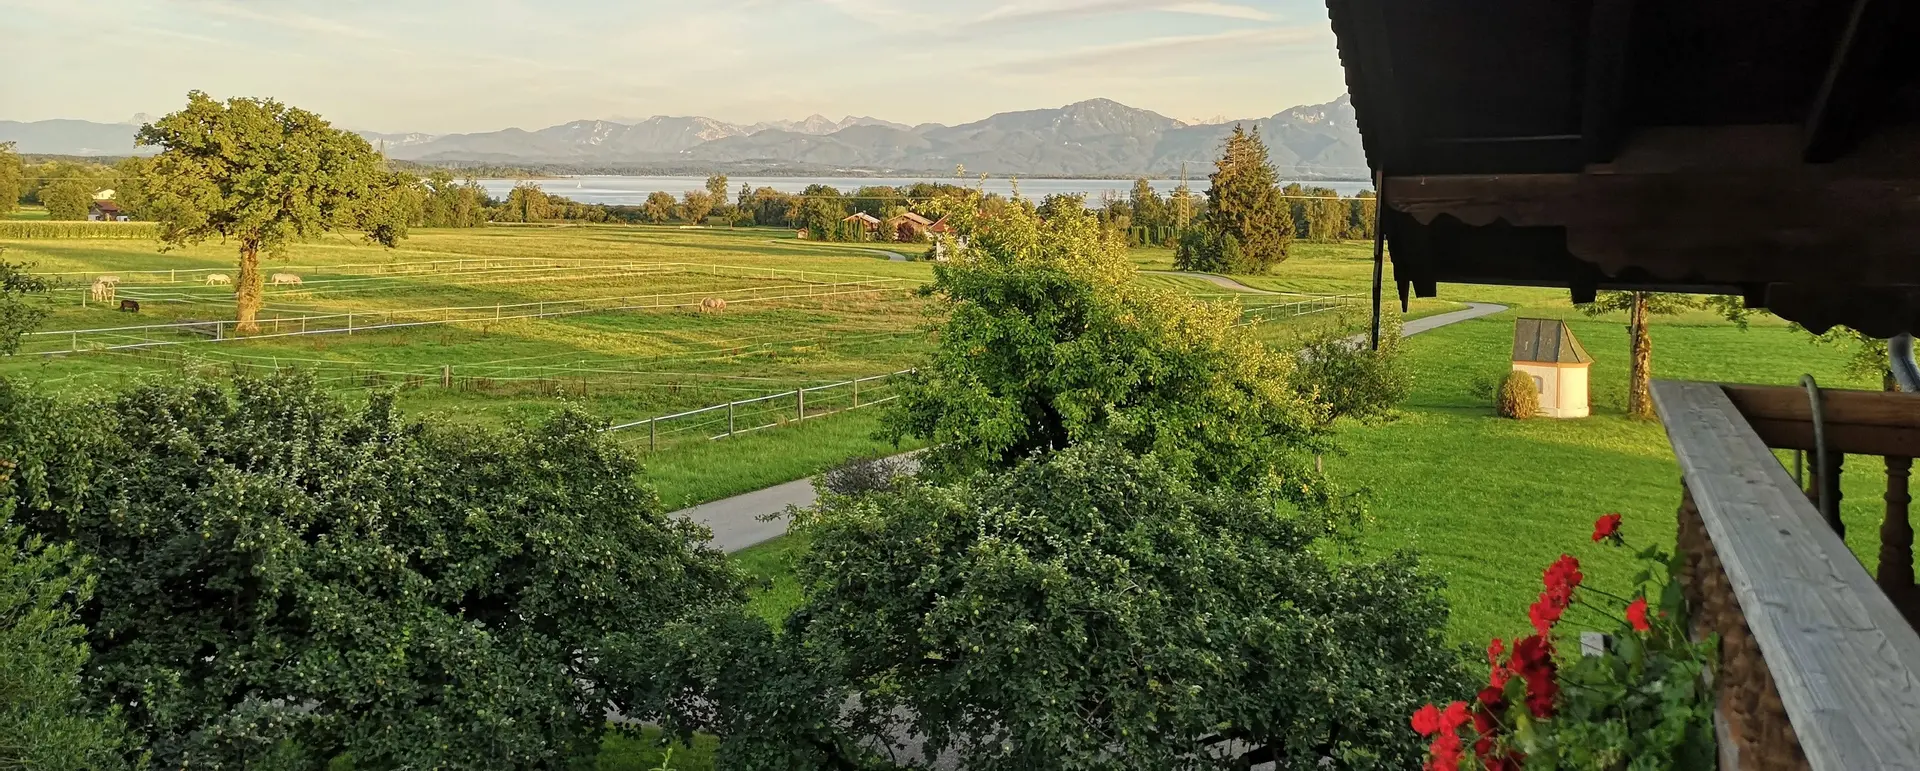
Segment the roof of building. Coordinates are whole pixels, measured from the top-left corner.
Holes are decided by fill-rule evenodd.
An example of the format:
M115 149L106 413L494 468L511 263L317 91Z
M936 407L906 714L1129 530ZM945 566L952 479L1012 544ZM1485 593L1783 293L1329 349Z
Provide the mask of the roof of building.
M1706 0L1684 3L1643 0L1543 3L1526 0L1326 0L1364 147L1386 203L1381 218L1402 295L1433 296L1444 282L1566 286L1579 302L1606 288L1733 294L1818 331L1842 323L1880 338L1920 327L1920 207L1911 197L1920 177L1920 47L1901 43L1920 38L1920 4L1882 0Z
M92 206L103 212L114 213L121 211L120 207L114 201L108 200L97 200L92 202Z
M897 220L907 220L923 226L933 225L932 221L919 214L910 211L895 216L888 219L888 223Z
M1513 362L1558 364L1571 363L1590 363L1592 360L1564 321L1532 318L1521 318L1516 320L1512 358Z
M843 219L843 222L857 220L870 224L879 224L880 220L864 212L857 212Z
M943 233L951 230L951 225L948 224L948 218L943 215L940 219L929 225L929 230L935 232Z

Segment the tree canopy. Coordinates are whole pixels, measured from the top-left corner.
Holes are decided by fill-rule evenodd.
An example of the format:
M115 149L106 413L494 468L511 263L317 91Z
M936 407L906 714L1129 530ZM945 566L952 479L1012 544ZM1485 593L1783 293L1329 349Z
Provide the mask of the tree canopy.
M1225 141L1222 156L1215 164L1199 234L1183 239L1176 261L1185 269L1258 274L1285 260L1295 229L1291 208L1276 187L1276 175L1257 128L1249 131L1237 125L1232 135Z
M160 223L163 249L219 239L235 241L240 255L236 297L240 332L252 333L262 297L259 253L282 257L293 244L331 231L361 231L369 241L391 247L405 237L409 223L417 220L420 203L417 177L389 171L365 139L349 131L336 129L317 115L268 99L232 98L223 103L195 90L183 109L142 127L136 135L137 145L161 147L143 181L152 218Z
M1155 452L1165 464L1211 482L1246 488L1277 482L1307 511L1352 513L1311 468L1310 456L1324 445L1322 406L1300 396L1290 384L1296 366L1290 356L1272 350L1241 325L1236 306L1206 304L1132 283L1135 272L1121 239L1083 210L1042 220L1017 200L953 214L971 244L957 260L935 266L935 281L927 290L950 311L933 353L911 378L896 409L885 417L892 436L918 436L930 444L922 465L931 478L953 479L980 469L1011 467L1031 455L1096 440L1116 443L1135 452Z
M240 381L232 389L196 382L146 384L116 395L66 402L0 380L0 455L18 464L0 488L18 523L51 542L71 543L97 570L98 592L80 607L91 651L85 682L94 705L120 704L140 744L161 767L318 768L347 753L358 768L562 768L576 749L595 746L610 707L635 715L652 711L612 694L652 692L627 680L649 674L607 669L629 646L647 647L655 632L687 617L741 604L741 580L698 526L666 516L651 490L637 481L638 465L585 418L564 413L546 424L509 432L408 423L382 395L360 410L349 409L300 376Z
M8 214L18 208L23 191L23 185L25 173L21 158L14 151L14 142L0 142L0 215Z
M908 484L890 492L829 499L797 526L814 544L799 566L808 601L790 620L782 642L793 658L785 671L835 684L826 724L857 732L893 725L867 744L909 734L924 739L927 758L951 748L968 769L1099 769L1238 768L1273 760L1288 768L1412 768L1419 764L1421 745L1403 717L1430 695L1458 693L1464 686L1458 660L1442 638L1447 612L1435 582L1418 574L1408 558L1328 564L1314 553L1315 530L1276 514L1271 499L1202 487L1152 455L1137 457L1108 443L1089 443L946 487Z
M81 179L68 177L53 181L40 189L39 194L40 201L46 208L50 219L68 221L86 220L93 200L93 189Z

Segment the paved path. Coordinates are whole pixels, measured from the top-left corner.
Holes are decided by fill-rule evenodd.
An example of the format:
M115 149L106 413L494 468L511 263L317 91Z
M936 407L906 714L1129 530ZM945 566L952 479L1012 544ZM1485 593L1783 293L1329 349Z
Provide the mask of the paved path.
M1235 280L1222 275L1196 272L1147 270L1141 272L1151 274L1184 277L1203 280L1225 289L1238 292L1265 295L1280 295L1284 293L1258 289L1241 283Z
M784 516L762 522L761 516L782 512L789 505L804 507L812 504L818 498L810 479L803 479L673 512L672 516L689 518L713 530L712 545L724 552L735 552L785 535L787 524ZM1402 328L1402 337L1410 336L1454 323L1487 316L1507 310L1506 306L1486 303L1469 303L1469 308L1405 322ZM1221 282L1238 283L1215 275ZM1366 336L1362 335L1355 338L1363 343ZM1210 274L1183 274L1204 277Z
M862 251L885 256L891 261L904 262L910 260L906 255L892 251L859 247L851 247ZM776 239L769 239L767 243L779 245L791 246L796 242ZM816 244L832 244L836 242L801 242ZM847 244L838 244L844 246Z

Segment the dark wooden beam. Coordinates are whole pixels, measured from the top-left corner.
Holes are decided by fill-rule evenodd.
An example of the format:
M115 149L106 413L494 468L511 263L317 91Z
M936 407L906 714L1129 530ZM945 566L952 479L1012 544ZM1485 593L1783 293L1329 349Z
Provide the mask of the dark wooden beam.
M1389 40L1385 3L1378 0L1327 0L1329 13L1347 75L1349 89L1371 165L1376 170L1403 162L1412 146L1412 140L1400 108L1405 102L1399 91Z
M1865 132L1866 110L1870 102L1885 86L1877 82L1879 67L1896 25L1899 0L1855 0L1848 22L1837 44L1827 72L1806 118L1804 157L1808 162L1829 162L1846 154Z
M1853 390L1823 389L1822 394L1826 437L1830 452L1901 457L1920 456L1920 394ZM1811 451L1815 449L1810 404L1805 388L1740 385L1725 385L1722 389L1768 447Z
M1633 0L1594 0L1589 21L1582 129L1585 161L1602 164L1611 161L1619 149L1629 125L1623 109L1630 57L1632 8Z

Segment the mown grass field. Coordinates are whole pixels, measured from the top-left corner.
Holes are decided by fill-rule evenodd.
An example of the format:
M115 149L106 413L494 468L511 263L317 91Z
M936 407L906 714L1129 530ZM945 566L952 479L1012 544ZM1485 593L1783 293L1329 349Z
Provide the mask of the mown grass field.
M403 409L442 420L497 425L539 420L568 404L619 424L911 368L929 345L929 305L911 292L932 277L930 263L892 261L874 247L796 242L786 230L600 226L503 226L472 230L420 230L392 251L338 236L293 246L287 255L263 261L262 272L297 274L300 285L267 287L259 337L233 341L231 327L210 324L233 318L231 287L206 284L208 273L235 274L235 254L228 245L212 244L161 253L154 242L97 238L1 240L8 257L60 282L39 333L28 338L23 354L0 362L0 373L68 391L115 387L141 377L191 372L217 377L297 368L353 399L375 388L397 388ZM669 506L680 507L811 475L852 457L894 450L871 438L877 414L816 415L854 405L851 386L809 393L804 424L794 396L736 408L739 429L787 422L779 429L710 443L706 438L727 432L724 410L615 434L647 454L649 473ZM1216 300L1243 299L1203 280L1145 275L1142 281ZM138 315L90 300L87 288L99 275L122 279L116 298L140 301ZM1335 319L1332 313L1288 314L1262 328L1280 336ZM884 380L863 384L862 405L888 396ZM696 306L710 296L729 300L726 311L706 314ZM1244 296L1249 307L1297 300ZM354 334L303 334L352 325Z

